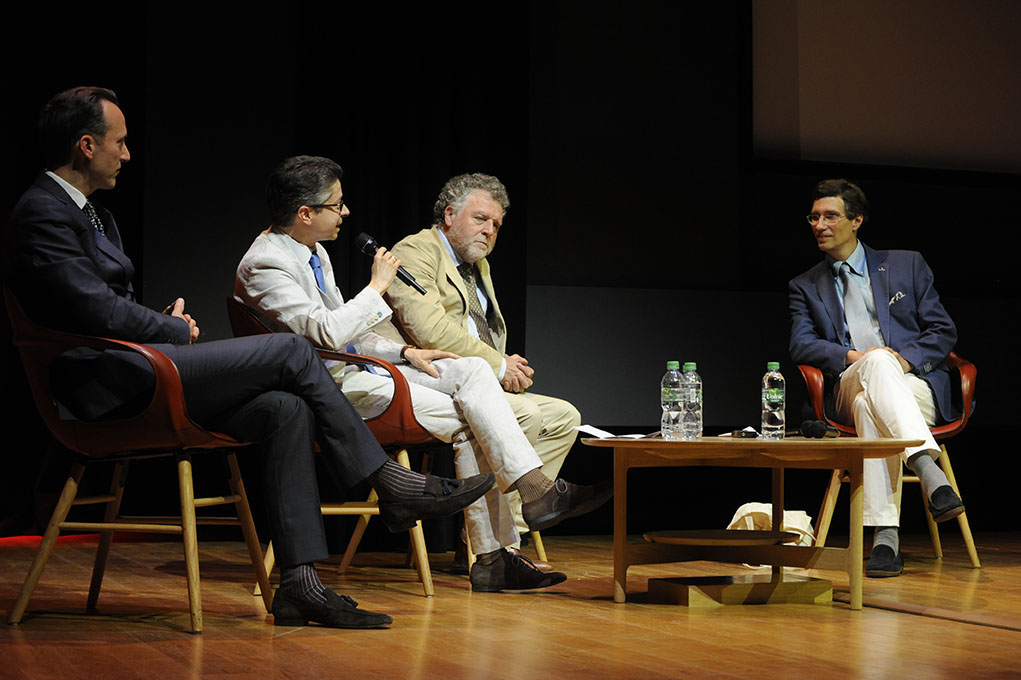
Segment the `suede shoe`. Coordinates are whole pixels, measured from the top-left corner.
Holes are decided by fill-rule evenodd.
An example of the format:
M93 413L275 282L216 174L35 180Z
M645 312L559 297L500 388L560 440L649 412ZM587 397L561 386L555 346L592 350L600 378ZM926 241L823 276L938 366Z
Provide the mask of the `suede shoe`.
M327 602L323 603L305 599L286 590L278 590L274 597L272 611L275 626L305 626L312 622L335 628L360 629L380 628L390 625L394 620L388 615L359 609L356 601L346 595L338 595L327 587L326 592Z
M933 492L929 502L928 509L935 522L943 522L958 516L965 511L964 504L960 498L949 485L944 485L939 487Z
M903 570L903 558L901 553L894 554L893 549L887 545L879 545L874 548L865 568L865 576L878 578L899 576Z
M541 571L546 572L552 571L553 569L552 565L545 561L538 559L530 560L531 564ZM513 555L522 555L521 549L510 547L508 547L504 549Z
M553 487L537 500L522 504L523 517L530 530L541 531L556 525L565 519L582 515L595 509L610 499L614 493L610 481L590 486L582 486L567 482L562 479L557 479Z
M470 579L473 592L498 592L504 590L524 590L548 587L566 581L566 575L560 572L542 572L525 556L504 550L498 559L491 564L484 565L477 561L471 566Z
M462 510L483 495L493 486L495 479L491 473L477 475L461 480L444 478L427 475L424 489L421 495L415 498L395 501L380 501L379 506L381 518L391 532L396 533L407 530L414 526L416 521L447 516Z

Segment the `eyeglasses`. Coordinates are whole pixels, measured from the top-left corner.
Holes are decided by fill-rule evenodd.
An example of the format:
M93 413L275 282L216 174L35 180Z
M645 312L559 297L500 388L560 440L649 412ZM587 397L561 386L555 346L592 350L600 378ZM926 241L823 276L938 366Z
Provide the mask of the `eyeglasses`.
M345 202L342 198L339 202L335 203L319 204L307 206L311 208L320 210L324 208L336 208L337 214L341 213L343 208L345 204Z
M824 226L833 226L841 219L846 217L845 215L833 213L829 213L822 215L813 213L806 216L807 221L810 225L814 226L821 221Z

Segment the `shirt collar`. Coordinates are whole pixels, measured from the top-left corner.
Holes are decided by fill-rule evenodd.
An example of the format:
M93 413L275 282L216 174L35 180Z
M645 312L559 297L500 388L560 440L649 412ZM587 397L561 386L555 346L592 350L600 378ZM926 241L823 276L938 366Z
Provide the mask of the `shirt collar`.
M313 249L303 244L302 244L285 232L281 231L286 237L286 241L300 262L307 264L309 261L312 254L318 254L318 242Z
M448 253L454 262L456 267L463 263L463 261L457 254L452 247L444 233L438 226L437 231Z
M863 243L859 241L855 249L846 261L852 272L860 276L866 275L867 263ZM843 262L836 260L827 254L826 258L834 276L839 276L840 269Z
M87 197L78 189L56 174L47 170L45 174L58 183L65 191L76 205L82 210L87 202Z

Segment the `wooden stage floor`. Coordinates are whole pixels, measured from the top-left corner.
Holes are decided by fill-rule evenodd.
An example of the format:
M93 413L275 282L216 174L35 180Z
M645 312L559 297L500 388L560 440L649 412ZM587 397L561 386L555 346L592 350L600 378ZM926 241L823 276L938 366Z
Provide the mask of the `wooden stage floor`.
M550 560L570 578L556 588L523 594L472 594L466 577L445 573L453 554L432 555L436 597L424 599L414 571L403 568L403 554L360 553L350 574L338 578L327 563L320 566L323 581L368 608L393 614L396 623L388 630L362 631L275 627L251 591L251 572L243 542L200 542L205 633L190 635L181 549L176 542L115 542L98 613L84 613L95 537L61 538L20 627L0 625L0 678L137 678L167 680L174 678L650 678L673 677L724 678L1021 678L1021 534L977 535L983 569L971 570L958 535L944 530L946 557L941 563L932 558L926 536L905 536L906 572L899 579L865 579L865 610L854 612L840 600L831 605L755 605L696 610L647 602L647 578L750 573L745 567L704 562L631 568L629 603L612 603L611 537L547 537ZM38 538L0 538L0 609L4 618L15 599ZM808 574L833 579L836 599L847 598L846 574L813 570Z

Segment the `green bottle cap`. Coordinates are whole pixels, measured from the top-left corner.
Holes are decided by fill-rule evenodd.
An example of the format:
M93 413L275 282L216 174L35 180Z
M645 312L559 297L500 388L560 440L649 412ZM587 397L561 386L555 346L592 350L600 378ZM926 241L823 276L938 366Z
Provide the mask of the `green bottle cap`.
M770 371L778 371L780 366L779 362L771 361L767 363L767 370Z
M680 365L678 361L668 361L667 364L667 369L670 370L678 370Z
M683 371L692 371L697 370L697 366L696 362L685 362L683 366Z

